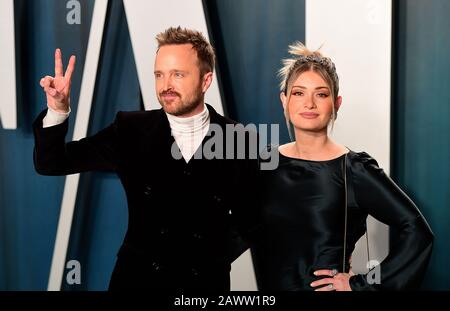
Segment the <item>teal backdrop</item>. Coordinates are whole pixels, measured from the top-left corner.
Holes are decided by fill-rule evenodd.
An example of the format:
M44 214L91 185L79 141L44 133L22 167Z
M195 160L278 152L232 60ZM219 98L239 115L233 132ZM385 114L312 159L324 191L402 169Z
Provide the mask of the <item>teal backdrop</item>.
M66 20L66 0L15 0L18 113L18 129L0 131L0 290L46 290L65 178L40 176L35 173L32 161L33 140L31 125L35 117L46 107L44 95L38 83L42 76L54 73L53 53L56 47L62 48L65 65L71 54L77 54L77 67L73 77L72 113L68 138L72 136L94 0L81 1L82 20L80 25L67 25ZM394 179L417 203L430 223L436 236L434 251L423 288L435 290L450 289L450 272L445 268L450 259L448 243L450 236L450 193L449 188L450 130L450 33L450 0L394 0L392 78L393 86L392 109L392 170ZM277 72L282 58L287 57L287 45L296 40L305 41L305 0L204 0L211 38L217 50L219 79L222 85L223 102L228 115L243 123L280 123L281 143L287 142L288 137L279 100ZM111 173L86 173L81 176L67 259L79 259L82 269L82 284L76 286L64 284L63 290L103 290L107 288L116 253L126 231L127 215L125 195L118 179ZM122 0L111 0L109 4L97 80L88 132L92 134L109 124L117 111L142 109L142 99ZM149 40L154 40L155 34L149 34Z
M423 289L450 290L450 270L446 268L450 262L450 249L449 245L450 233L450 163L450 42L450 1L444 0L401 0L395 1L394 16L393 101L392 105L393 111L392 133L393 151L392 158L394 178L405 191L409 194L419 207L429 222L435 234L435 242L431 260L423 286Z

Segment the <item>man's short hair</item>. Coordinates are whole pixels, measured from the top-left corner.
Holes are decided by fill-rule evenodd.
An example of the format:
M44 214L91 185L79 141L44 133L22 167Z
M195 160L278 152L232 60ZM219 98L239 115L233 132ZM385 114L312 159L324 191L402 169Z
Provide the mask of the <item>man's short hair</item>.
M214 49L201 32L194 30L179 27L171 27L160 33L156 37L158 44L158 51L161 46L170 45L192 44L193 48L197 53L199 64L200 72L202 75L208 72L213 72L215 64L215 54Z

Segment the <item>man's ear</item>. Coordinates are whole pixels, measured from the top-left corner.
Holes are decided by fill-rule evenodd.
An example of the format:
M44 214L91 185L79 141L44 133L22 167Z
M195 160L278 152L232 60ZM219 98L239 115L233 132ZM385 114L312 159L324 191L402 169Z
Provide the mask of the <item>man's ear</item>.
M212 82L213 76L213 72L207 72L207 73L203 75L202 90L203 93L205 93L208 89L210 86Z

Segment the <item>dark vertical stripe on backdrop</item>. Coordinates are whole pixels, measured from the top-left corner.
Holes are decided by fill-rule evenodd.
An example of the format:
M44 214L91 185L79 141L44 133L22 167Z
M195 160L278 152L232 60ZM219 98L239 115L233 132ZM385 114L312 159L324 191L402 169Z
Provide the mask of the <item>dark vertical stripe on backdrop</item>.
M415 201L429 222L435 234L435 241L433 253L423 286L424 289L443 290L450 290L450 271L447 267L450 260L450 251L448 247L450 210L450 163L450 142L448 136L450 132L450 94L449 90L450 80L450 33L446 30L450 29L450 1L444 0L396 0L394 15L394 75L393 84L394 88L393 111L393 176L399 184Z
M245 124L249 123L280 124L281 142L287 142L289 137L285 124L282 107L280 103L277 72L281 66L281 59L288 56L287 49L289 44L297 40L305 42L305 0L296 1L286 0L275 1L267 0L231 0L227 1L213 0L204 1L207 12L213 42L217 52L220 75L224 97L224 105L230 117Z

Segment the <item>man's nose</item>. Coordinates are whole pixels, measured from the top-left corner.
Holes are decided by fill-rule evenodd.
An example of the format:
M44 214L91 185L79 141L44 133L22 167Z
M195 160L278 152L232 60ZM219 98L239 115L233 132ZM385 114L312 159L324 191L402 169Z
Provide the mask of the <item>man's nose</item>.
M165 77L163 81L163 90L166 91L173 89L172 79L169 75L168 77Z

